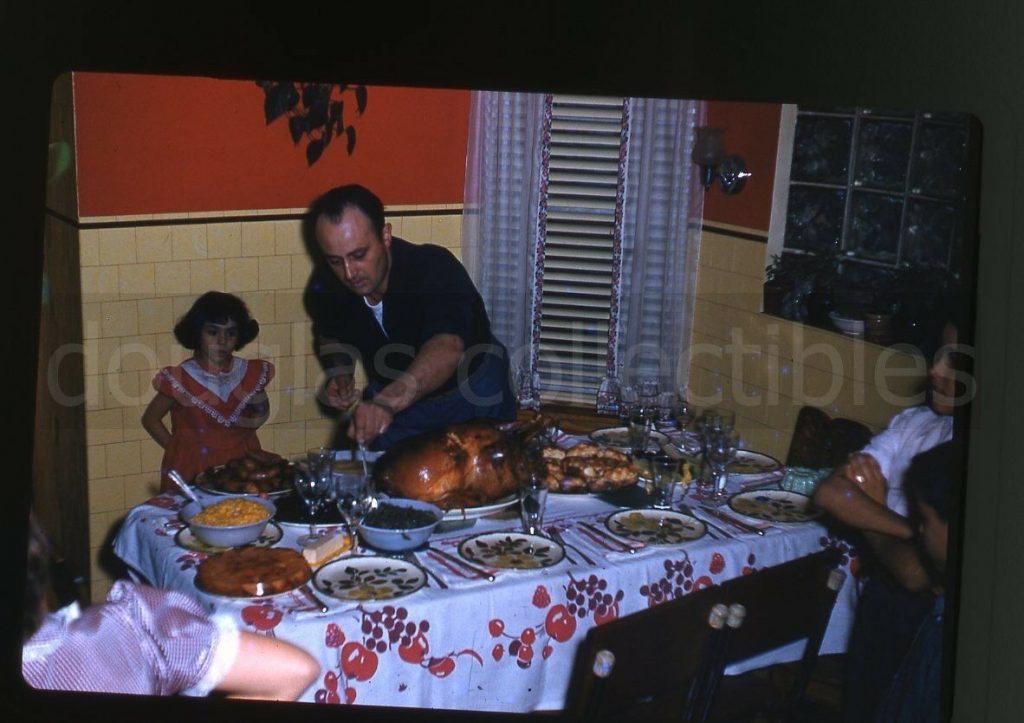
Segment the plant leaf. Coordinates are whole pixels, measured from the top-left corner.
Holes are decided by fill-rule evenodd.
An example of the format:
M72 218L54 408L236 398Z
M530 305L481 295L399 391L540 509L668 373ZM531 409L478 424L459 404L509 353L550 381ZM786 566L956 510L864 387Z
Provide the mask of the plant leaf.
M293 143L297 144L304 133L308 132L308 126L305 116L295 115L289 118L289 128Z
M324 145L322 141L318 139L310 140L306 148L306 154L308 165L311 166L319 159L324 149Z
M325 128L324 132L322 137L325 148L330 142L334 133L332 125L328 124Z
M327 124L328 120L328 96L324 94L320 94L315 100L308 113L309 128L314 129L320 128Z
M356 131L354 127L350 125L345 128L347 139L346 151L350 155L353 153L356 142Z
M330 105L329 120L332 123L340 121L343 113L343 101L332 101Z
M357 105L357 112L360 116L365 110L367 102L367 90L365 86L361 85L355 88L355 93Z
M320 94L321 89L319 84L311 83L306 83L302 85L302 103L305 108L311 108L318 98Z
M285 113L294 108L298 101L298 94L293 85L287 81L265 88L266 95L264 109L266 121L268 125Z

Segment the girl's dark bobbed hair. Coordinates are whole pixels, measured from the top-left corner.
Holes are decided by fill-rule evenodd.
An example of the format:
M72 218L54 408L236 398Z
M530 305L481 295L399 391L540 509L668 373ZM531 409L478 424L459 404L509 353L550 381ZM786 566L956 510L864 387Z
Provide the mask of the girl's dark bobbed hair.
M233 320L238 325L238 341L235 349L240 350L258 335L259 326L256 320L251 317L248 308L242 300L231 294L214 291L208 291L198 298L189 310L174 327L174 334L177 340L183 347L193 351L199 348L200 336L204 324L209 323L223 324Z

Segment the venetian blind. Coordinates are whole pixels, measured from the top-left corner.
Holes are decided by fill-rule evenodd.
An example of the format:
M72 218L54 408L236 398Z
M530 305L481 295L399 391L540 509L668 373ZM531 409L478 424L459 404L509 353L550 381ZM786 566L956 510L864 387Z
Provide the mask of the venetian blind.
M617 290L613 283L613 248L615 244L616 206L622 192L619 173L623 122L623 98L553 95L552 104L545 225L543 232L543 285L539 301L540 311L538 362L545 397L592 401L608 367L610 310Z

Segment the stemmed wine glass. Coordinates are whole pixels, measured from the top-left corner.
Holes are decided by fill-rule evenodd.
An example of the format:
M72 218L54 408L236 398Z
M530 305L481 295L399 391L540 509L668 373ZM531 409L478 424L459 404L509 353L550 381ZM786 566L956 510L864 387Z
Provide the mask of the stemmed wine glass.
M739 433L734 429L720 428L709 433L707 448L708 460L713 472L713 488L712 499L719 503L723 502L727 496L725 490L728 480L727 466L735 459L739 445Z
M373 494L370 476L357 474L341 474L335 476L333 491L336 505L345 522L346 527L352 540L352 550L356 545L357 529L365 516L372 508L376 507L377 501Z
M329 466L325 472L321 472L321 466L310 463L308 469L296 469L294 477L294 487L306 505L309 515L309 534L300 538L296 541L301 545L307 545L319 539L319 534L316 530L316 520L319 512L329 494L331 481L331 471Z

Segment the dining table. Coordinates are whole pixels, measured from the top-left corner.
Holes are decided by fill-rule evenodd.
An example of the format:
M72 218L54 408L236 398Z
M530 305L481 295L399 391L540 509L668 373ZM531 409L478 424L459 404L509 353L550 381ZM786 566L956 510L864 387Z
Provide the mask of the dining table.
M548 494L543 524L544 540L550 544L535 568L507 567L462 554L480 539L500 539L521 533L518 504L514 499L487 515L443 523L423 547L394 559L361 545L342 557L326 563L322 572L356 564L370 556L379 565L417 572L414 583L363 600L334 594L330 586L309 585L265 598L233 598L209 594L195 586L196 569L211 553L191 543L179 514L187 499L165 492L130 510L115 539L114 550L139 582L184 592L197 600L212 615L229 617L241 629L291 642L310 652L321 665L321 675L299 699L305 702L480 711L522 712L563 709L578 646L591 628L733 578L833 547L839 549L845 576L819 654L845 652L857 598L856 551L816 519L798 522L770 522L742 516L728 505L711 508L707 493L692 485L677 489L673 507L700 521L684 540L643 540L611 532L609 516L627 509L605 494ZM300 550L297 539L308 531L308 525L272 522L264 534L264 544ZM733 665L728 674L800 659L802 642ZM743 488L777 488L781 470L759 477L731 480L729 492L737 493ZM344 534L342 526L321 525L323 534Z

